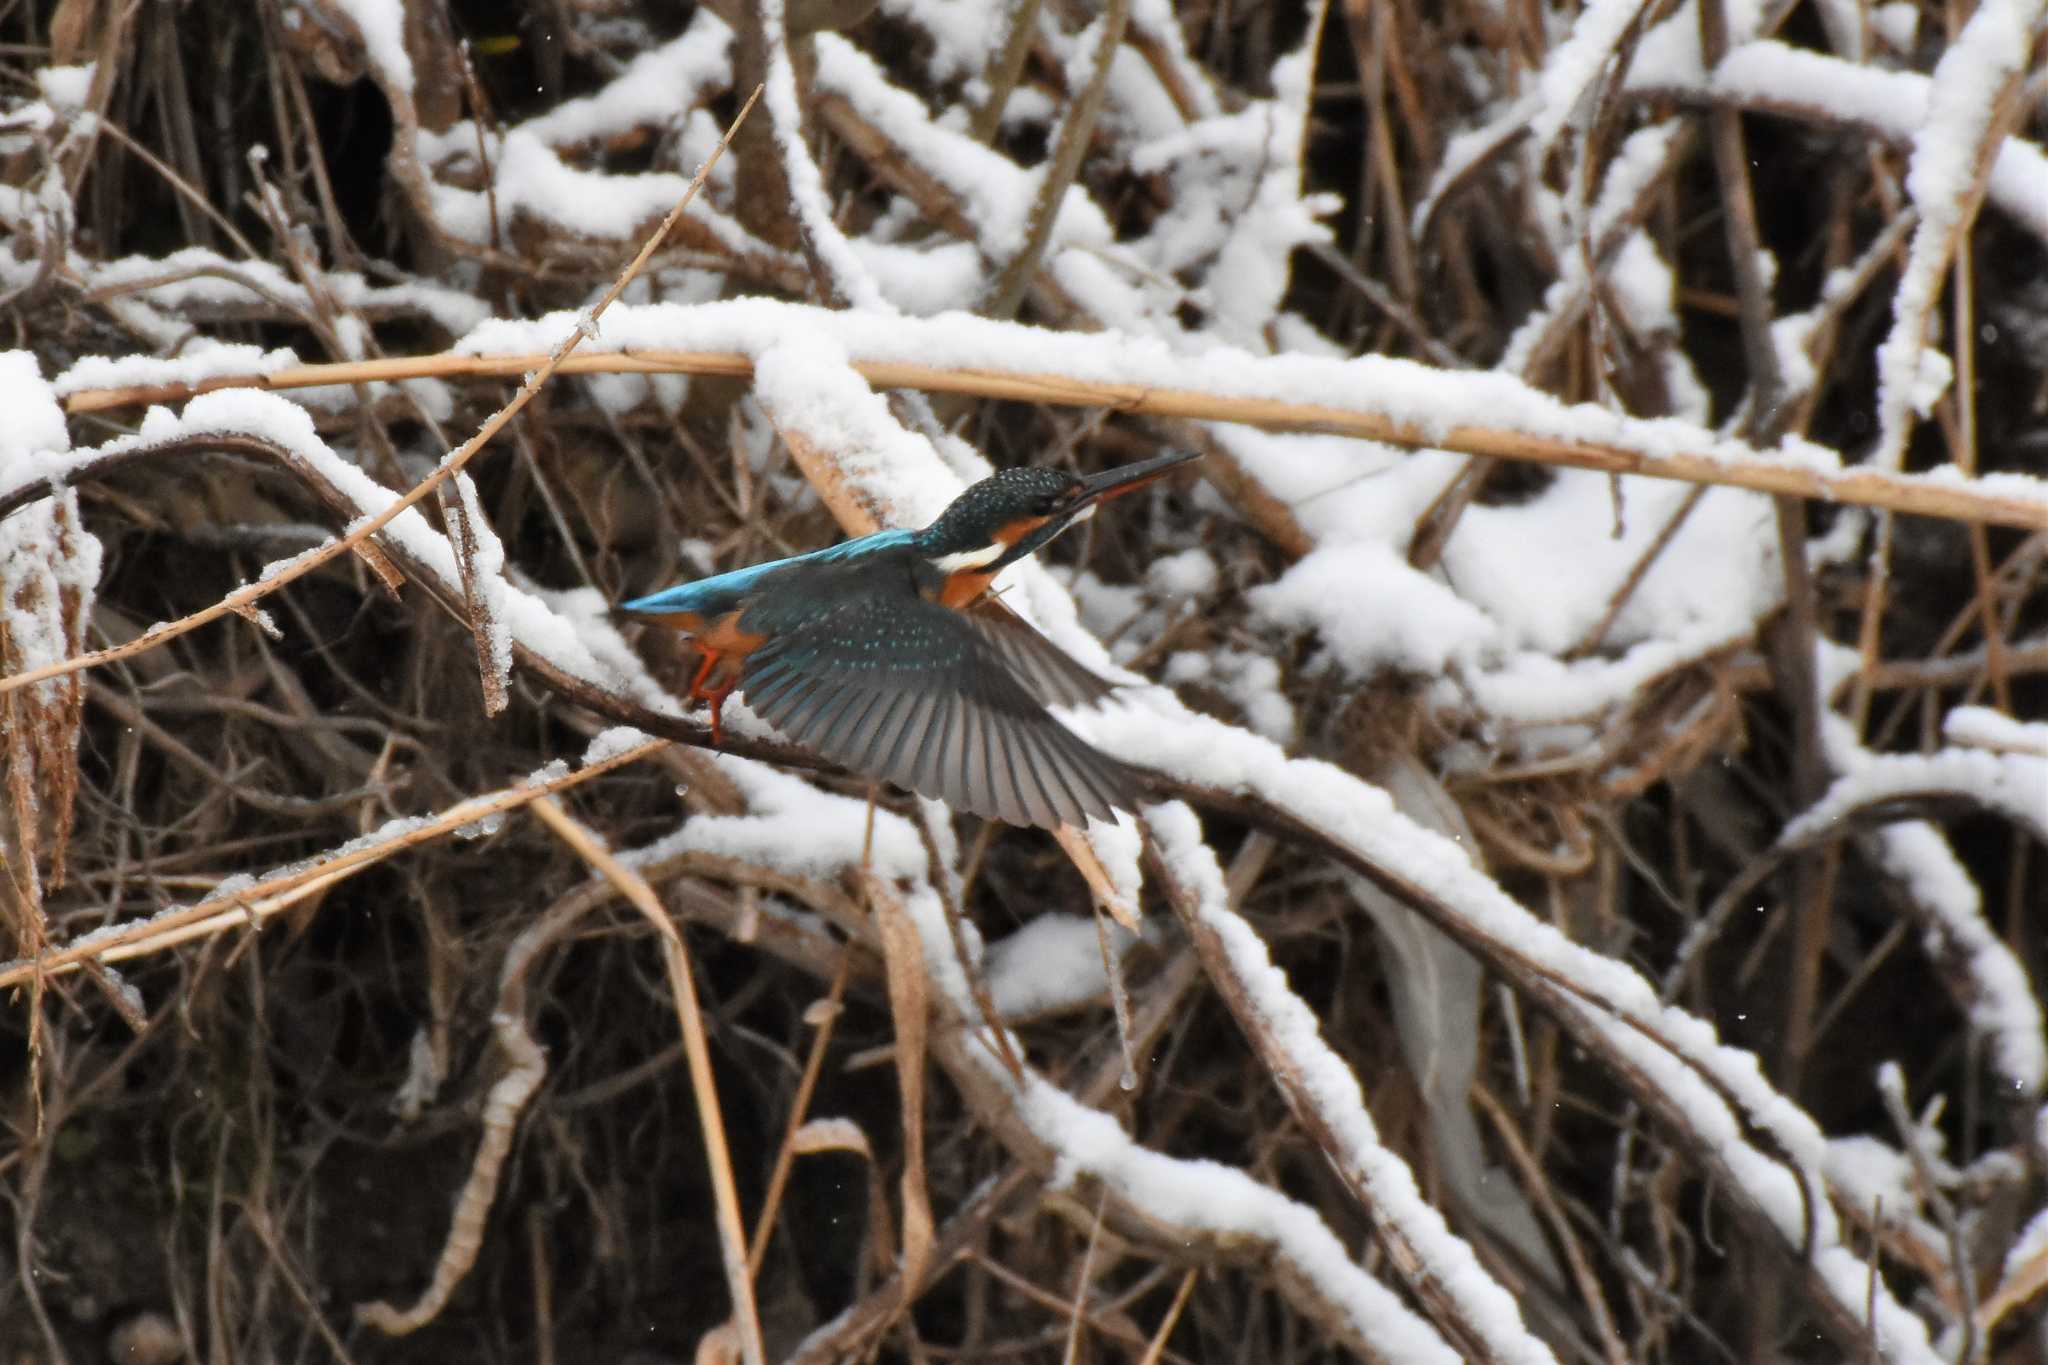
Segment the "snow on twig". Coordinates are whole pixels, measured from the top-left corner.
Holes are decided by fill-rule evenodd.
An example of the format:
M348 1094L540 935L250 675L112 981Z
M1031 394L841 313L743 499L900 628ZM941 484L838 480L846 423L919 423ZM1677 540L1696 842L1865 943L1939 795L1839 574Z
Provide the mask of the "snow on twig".
M1223 874L1190 809L1177 803L1150 808L1145 817L1176 911L1191 930L1209 971L1266 1064L1372 1218L1398 1272L1446 1330L1461 1339L1468 1359L1525 1363L1555 1362L1552 1352L1526 1328L1514 1297L1483 1268L1469 1244L1451 1232L1439 1211L1423 1199L1410 1167L1381 1143L1354 1071L1324 1040L1316 1016L1291 988L1254 929L1229 907Z
M1916 128L1905 188L1920 213L1894 295L1892 328L1879 348L1878 435L1872 463L1892 469L1903 464L1912 415L1926 416L1952 377L1953 361L1929 345L1928 329L1947 269L1986 185L1986 173L2004 135L2001 111L2023 78L2045 6L2025 0L1988 0L1977 7L1932 73L1926 119Z

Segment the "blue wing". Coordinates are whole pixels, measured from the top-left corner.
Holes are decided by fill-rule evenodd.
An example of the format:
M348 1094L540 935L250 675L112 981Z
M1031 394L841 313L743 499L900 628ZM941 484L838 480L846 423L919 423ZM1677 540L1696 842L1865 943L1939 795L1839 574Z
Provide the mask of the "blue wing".
M658 615L690 613L712 621L740 607L748 596L760 590L767 576L796 564L830 564L872 552L910 546L916 535L911 531L892 529L853 539L820 550L754 565L679 585L619 604L619 611Z

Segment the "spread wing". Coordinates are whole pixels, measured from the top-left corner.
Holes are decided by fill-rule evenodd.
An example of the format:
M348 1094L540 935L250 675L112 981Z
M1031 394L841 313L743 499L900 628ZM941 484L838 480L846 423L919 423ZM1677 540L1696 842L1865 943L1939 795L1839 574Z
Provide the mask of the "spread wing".
M1044 704L1075 707L1096 705L1113 693L1117 685L1102 678L1069 656L992 594L982 597L963 618L985 639L1019 681Z
M1045 662L1051 643L1005 646L961 614L885 584L841 580L839 592L785 603L769 597L749 608L741 627L769 635L768 642L749 655L739 684L750 708L795 740L848 767L980 815L1020 825L1084 827L1088 815L1113 820L1115 807L1133 808L1137 785L1132 771L1088 744L1054 718L1013 669L1013 665L1038 680L1060 678L1055 696L1078 690L1070 675ZM1068 659L1065 668L1094 678Z

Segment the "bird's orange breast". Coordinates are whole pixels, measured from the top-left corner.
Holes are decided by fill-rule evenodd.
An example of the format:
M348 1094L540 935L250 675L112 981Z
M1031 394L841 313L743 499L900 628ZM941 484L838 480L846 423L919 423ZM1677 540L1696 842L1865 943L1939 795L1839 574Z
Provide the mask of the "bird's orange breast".
M981 568L969 568L956 571L949 575L940 589L938 600L942 606L956 610L968 607L986 593L996 574Z

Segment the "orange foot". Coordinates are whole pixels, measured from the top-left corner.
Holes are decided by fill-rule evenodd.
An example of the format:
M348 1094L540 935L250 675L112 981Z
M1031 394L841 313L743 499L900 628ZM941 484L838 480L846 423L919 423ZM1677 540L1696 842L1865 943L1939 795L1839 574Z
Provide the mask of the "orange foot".
M711 735L714 746L722 744L721 709L723 700L732 689L732 683L718 689L707 689L706 684L719 660L719 652L700 646L703 656L702 663L693 678L687 696L688 700L706 700L711 707Z
M728 682L724 686L705 693L704 698L709 702L711 713L711 736L714 747L722 747L722 703L737 685L733 682Z
M719 659L718 652L700 647L702 661L692 680L687 696L691 700L701 699L709 695L703 687Z

